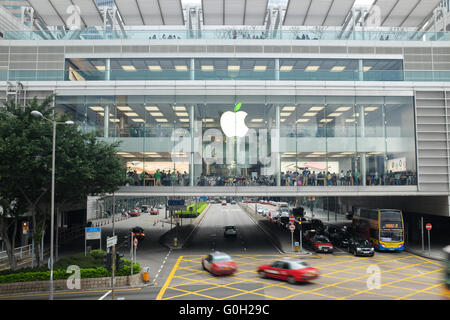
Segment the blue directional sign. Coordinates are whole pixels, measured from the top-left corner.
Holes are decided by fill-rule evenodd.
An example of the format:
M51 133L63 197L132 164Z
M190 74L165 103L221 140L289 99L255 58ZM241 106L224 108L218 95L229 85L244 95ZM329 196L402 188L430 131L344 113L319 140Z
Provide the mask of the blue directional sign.
M101 232L101 228L99 227L92 227L90 228L85 228L86 230L86 232Z
M185 200L168 200L168 206L184 206L185 204Z

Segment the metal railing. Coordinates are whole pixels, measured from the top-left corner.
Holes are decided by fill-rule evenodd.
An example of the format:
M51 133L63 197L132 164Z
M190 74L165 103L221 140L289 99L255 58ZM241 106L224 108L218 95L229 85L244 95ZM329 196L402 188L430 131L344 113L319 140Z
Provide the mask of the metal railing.
M18 261L20 261L31 257L32 251L32 245L26 245L28 246L18 247L13 250L13 253ZM1 251L0 254L0 267L8 266L9 265L9 261L7 251Z

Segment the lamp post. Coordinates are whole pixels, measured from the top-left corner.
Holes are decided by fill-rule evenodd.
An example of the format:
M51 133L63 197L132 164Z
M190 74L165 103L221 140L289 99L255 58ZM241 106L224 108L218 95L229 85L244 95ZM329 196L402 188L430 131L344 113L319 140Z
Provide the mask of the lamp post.
M49 300L53 300L53 293L54 289L53 282L53 266L54 260L53 262L54 240L54 208L55 186L55 156L56 134L56 125L59 124L73 125L74 123L73 121L59 122L44 117L42 113L35 110L31 112L32 116L46 120L52 123L53 127L52 152L52 167L51 190L51 224L50 229L51 227L50 240L50 293Z

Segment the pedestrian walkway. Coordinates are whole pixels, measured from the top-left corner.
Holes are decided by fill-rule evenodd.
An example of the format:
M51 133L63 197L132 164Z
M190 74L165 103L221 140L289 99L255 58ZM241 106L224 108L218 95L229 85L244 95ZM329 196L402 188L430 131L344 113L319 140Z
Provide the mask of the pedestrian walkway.
M301 206L305 209L305 217L311 219L311 218L320 219L322 222L327 223L327 222L334 223L339 223L352 222L346 218L344 214L336 213L332 211L328 211L320 208L314 208L312 212L310 208L309 208L305 206Z

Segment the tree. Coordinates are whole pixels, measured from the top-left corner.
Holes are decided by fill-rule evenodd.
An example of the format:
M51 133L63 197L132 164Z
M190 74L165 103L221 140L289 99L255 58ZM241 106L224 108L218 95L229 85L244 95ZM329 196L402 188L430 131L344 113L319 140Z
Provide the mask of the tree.
M32 220L31 225L35 239L40 239L46 224L50 219L52 155L52 124L48 121L31 116L31 111L36 110L42 113L46 118L53 119L53 108L49 107L54 97L50 96L40 103L35 98L25 106L19 106L10 100L0 111L0 199L18 199L21 204L25 203ZM109 144L96 140L93 134L85 134L81 132L73 125L58 125L56 137L55 190L55 201L56 207L69 203L75 203L86 199L89 194L100 194L114 192L124 182L126 168L121 159L116 155L118 144ZM39 241L35 243L36 262L40 265L39 256L40 246ZM55 117L58 122L63 122L68 119L67 115Z

